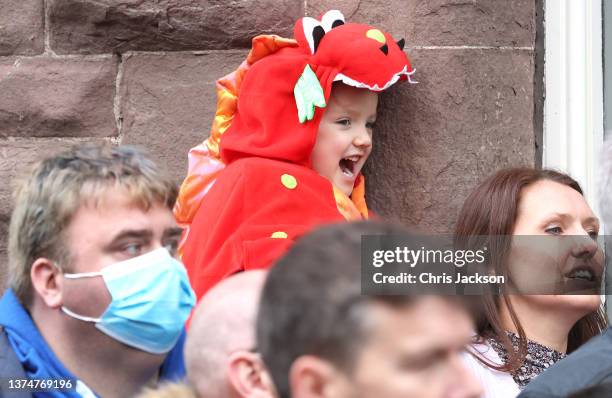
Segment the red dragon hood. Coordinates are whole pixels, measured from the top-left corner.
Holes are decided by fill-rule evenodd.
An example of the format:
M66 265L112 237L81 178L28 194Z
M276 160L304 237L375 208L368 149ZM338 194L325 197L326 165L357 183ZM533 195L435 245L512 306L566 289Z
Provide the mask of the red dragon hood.
M407 80L414 71L403 49L404 39L397 42L387 33L367 25L346 23L341 13L335 10L325 13L320 21L309 17L302 18L296 24L294 31L297 47L285 47L253 64L246 74L241 86L236 111L231 125L222 137L220 144L220 155L225 164L244 157L255 156L285 161L311 167L310 156L316 139L319 123L329 99L333 81L341 81L347 85L378 91L384 90L399 80Z
M394 41L389 34L367 25L345 23L340 11L333 10L324 14L320 20L308 17L298 20L294 30L295 40L272 35L261 35L254 38L247 58L237 69L217 81L217 109L209 137L189 151L189 167L174 208L177 223L188 230L200 205L226 165L241 158L253 156L280 160L310 167L310 157L316 138L319 123L330 95L333 81L340 81L352 86L378 91L384 90L399 80L409 80L414 71L403 50L404 40ZM354 190L350 198L334 187L338 210L348 220L368 218L368 210L365 201L365 178L360 174L356 179Z

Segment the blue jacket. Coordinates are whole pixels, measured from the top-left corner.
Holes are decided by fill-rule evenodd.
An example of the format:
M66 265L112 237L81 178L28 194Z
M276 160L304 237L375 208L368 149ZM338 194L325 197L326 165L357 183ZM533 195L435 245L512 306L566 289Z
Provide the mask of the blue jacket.
M0 397L20 398L33 396L37 397L36 393L20 393L13 391L8 391L7 378L22 379L29 376L33 378L46 378L77 379L71 371L66 368L55 355L40 333L26 310L19 301L12 290L8 289L0 300ZM184 330L176 345L168 354L160 370L160 381L168 381L179 380L185 376L183 349L185 338ZM64 397L70 396L70 392L63 392L55 391L55 395ZM40 396L50 397L54 395L50 390Z

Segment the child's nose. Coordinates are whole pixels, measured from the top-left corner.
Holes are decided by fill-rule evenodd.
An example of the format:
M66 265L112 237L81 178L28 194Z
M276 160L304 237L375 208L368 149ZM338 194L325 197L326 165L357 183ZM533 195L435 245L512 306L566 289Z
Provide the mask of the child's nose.
M356 135L353 141L354 145L358 147L368 147L372 145L372 139L369 130L365 127L361 129L360 130Z

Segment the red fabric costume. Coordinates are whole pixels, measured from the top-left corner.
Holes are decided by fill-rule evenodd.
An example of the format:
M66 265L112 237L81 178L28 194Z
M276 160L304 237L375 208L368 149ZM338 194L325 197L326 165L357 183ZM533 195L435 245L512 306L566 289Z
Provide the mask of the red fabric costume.
M186 230L179 250L198 298L221 279L242 270L270 267L298 236L321 223L368 218L363 175L358 176L350 198L313 170L310 159L320 120L329 99L333 81L339 81L352 86L382 91L399 80L406 80L414 72L403 50L403 39L396 43L389 34L367 25L345 23L339 11L329 11L319 20L307 17L298 21L294 31L295 41L274 36L259 36L253 39L253 47L246 60L236 71L217 82L218 108L210 136L205 142L190 151L188 176L183 183L175 209L176 220Z

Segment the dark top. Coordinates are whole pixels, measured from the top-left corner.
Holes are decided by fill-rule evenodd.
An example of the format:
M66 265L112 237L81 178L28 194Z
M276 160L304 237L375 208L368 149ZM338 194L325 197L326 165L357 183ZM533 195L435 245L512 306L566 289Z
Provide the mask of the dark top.
M549 369L527 386L519 396L519 398L542 398L565 397L572 393L588 387L604 383L612 383L612 329L609 328L600 335L594 338L564 359L560 361Z

